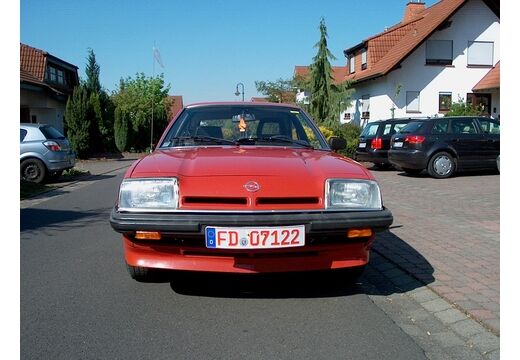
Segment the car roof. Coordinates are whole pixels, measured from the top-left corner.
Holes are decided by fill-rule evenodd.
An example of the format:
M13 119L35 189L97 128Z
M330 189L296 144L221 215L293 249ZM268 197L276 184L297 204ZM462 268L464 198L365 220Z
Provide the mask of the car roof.
M259 102L200 102L187 105L185 108L203 107L208 106L244 106L265 107L288 107L296 109L301 109L297 105L284 103Z

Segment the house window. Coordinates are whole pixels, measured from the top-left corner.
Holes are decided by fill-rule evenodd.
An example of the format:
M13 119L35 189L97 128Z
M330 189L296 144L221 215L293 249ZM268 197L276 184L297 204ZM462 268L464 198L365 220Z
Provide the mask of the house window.
M406 112L420 112L419 99L420 92L418 91L407 91L406 94Z
M479 110L482 115L489 116L491 113L491 94L487 93L467 93L466 103L475 107Z
M363 95L362 98L362 114L361 118L364 119L369 119L370 117L370 96L368 95Z
M469 66L493 66L493 59L494 43L492 42L468 41L468 56L467 60Z
M453 41L449 40L428 40L426 43L426 65L451 65L453 57Z
M367 68L367 52L368 51L364 50L363 51L361 54L361 69L364 70Z
M452 103L452 93L450 92L440 92L439 95L439 112L445 112L449 111Z
M48 69L48 80L51 82L56 82L57 80L57 69L49 66Z
M57 70L57 82L60 84L65 84L65 80L64 73L62 70Z
M349 56L349 71L350 73L354 73L355 71L355 56L353 55L352 54L350 58Z

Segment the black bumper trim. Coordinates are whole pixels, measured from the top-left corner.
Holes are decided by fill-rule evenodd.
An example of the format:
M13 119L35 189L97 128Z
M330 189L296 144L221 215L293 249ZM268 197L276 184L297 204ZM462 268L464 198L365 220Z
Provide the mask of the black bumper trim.
M313 233L343 231L348 228L369 227L376 231L383 231L389 228L393 221L392 213L386 207L379 211L353 212L311 212L267 213L155 213L128 213L119 212L113 207L110 217L110 224L115 231L125 234L130 234L138 230L145 231L159 231L174 234L203 234L205 226L243 227L250 226L273 226L306 225L306 233Z

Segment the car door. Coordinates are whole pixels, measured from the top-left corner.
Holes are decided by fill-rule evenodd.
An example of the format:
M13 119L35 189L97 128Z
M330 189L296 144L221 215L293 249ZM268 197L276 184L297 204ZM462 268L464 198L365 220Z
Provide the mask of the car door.
M490 118L486 118L482 117L476 119L479 125L480 132L481 132L483 150L484 161L486 162L485 166L494 167L497 158L500 154L500 125L499 121Z
M450 124L449 143L456 152L458 159L458 166L462 168L469 168L481 166L484 151L483 148L483 140L478 130L476 119L468 117L463 117L459 118L452 118Z

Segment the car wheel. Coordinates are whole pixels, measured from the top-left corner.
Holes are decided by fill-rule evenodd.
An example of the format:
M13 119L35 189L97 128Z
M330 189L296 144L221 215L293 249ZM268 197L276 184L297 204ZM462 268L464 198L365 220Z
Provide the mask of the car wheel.
M456 165L454 158L450 154L446 152L440 152L433 155L430 160L428 164L428 172L432 177L437 178L447 178L453 175L455 171Z
M21 179L27 181L37 183L41 183L44 179L46 175L46 169L44 163L38 159L27 159L21 162L20 168L21 174Z
M418 175L424 170L422 169L414 169L406 168L402 168L405 173L412 175Z
M132 279L133 279L140 282L145 282L151 279L151 269L145 267L133 266L127 264L127 269Z

